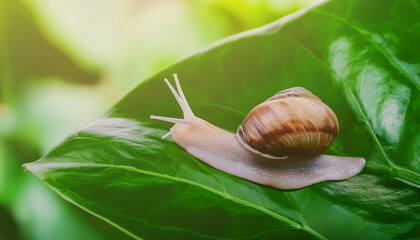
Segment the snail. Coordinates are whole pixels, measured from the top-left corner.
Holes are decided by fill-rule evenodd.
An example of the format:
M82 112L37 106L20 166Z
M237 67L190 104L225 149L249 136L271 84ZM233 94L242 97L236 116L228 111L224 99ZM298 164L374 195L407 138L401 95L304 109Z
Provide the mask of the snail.
M193 156L214 168L258 184L265 185L284 190L299 189L322 181L347 179L361 172L365 164L365 159L357 157L345 157L320 154L331 146L338 133L338 121L334 112L317 97L307 90L301 87L296 87L281 91L269 99L253 108L238 129L236 134L220 129L194 115L185 97L176 74L174 76L177 92L167 79L164 80L172 92L183 112L184 118L182 119L150 115L150 118L170 122L175 124L162 139L170 135L175 142Z

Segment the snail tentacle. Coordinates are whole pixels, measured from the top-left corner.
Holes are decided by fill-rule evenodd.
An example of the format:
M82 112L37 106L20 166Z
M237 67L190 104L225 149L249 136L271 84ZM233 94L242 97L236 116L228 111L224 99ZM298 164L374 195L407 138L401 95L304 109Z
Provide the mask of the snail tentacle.
M188 122L188 120L184 119L175 118L167 117L160 116L150 115L150 118L153 119L169 122L177 124L178 123L183 123L187 124Z
M183 124L188 124L189 122L189 121L185 119L181 119L168 117L158 116L150 115L150 119L154 119L163 121L168 122L170 122L176 124L180 123ZM162 136L161 139L163 139L170 135L171 133L172 132L168 132Z
M161 137L161 139L164 139L172 133L170 131L168 132Z
M166 77L164 80L167 84L182 110L184 115L184 118L188 118L189 117L194 116L194 115L184 95L181 87L180 86L179 81L177 77L178 76L174 74L176 84L178 91L179 92L176 91Z
M184 124L188 124L191 117L195 117L188 103L180 85L178 78L176 73L173 74L175 80L176 86L178 91L176 91L166 77L164 80L169 88L176 99L183 112L184 118L185 119L174 118L170 117L158 116L150 115L150 118L153 119L169 122L176 124L180 123ZM170 135L170 132L169 132L162 136L162 140L163 139Z
M185 107L185 111L183 108L184 113L184 117L185 115L190 116L194 116L194 115L188 103L181 87L179 81L178 77L176 73L173 74L175 81L178 92L179 95L181 99L182 100Z

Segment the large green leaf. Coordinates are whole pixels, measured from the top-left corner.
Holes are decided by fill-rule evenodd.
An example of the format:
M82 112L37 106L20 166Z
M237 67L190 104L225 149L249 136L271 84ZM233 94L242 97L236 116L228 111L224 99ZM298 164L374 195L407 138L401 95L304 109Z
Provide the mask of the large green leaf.
M104 116L79 129L43 158L24 167L64 198L121 229L136 238L157 239L383 239L406 239L418 237L420 233L420 134L420 30L420 3L416 1L332 1L304 10L263 27L225 39L153 76L140 85L119 102ZM317 95L335 111L340 121L340 132L335 143L327 153L346 156L362 156L368 161L362 173L346 181L323 182L297 191L282 191L255 184L211 168L189 155L170 139L159 139L172 125L148 119L150 114L176 117L181 115L180 109L161 79L178 72L186 95L196 115L233 133L251 108L280 90L294 86L303 86Z

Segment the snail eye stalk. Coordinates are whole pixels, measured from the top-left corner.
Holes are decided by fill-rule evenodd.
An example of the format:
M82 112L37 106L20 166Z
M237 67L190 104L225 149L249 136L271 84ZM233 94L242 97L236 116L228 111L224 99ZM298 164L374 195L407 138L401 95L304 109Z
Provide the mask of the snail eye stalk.
M176 99L183 112L184 118L185 119L180 119L176 118L159 116L150 115L150 118L153 119L169 122L177 124L178 123L187 124L188 120L187 119L194 116L194 115L187 101L180 85L178 77L176 73L173 74L176 83L177 91L174 88L168 80L166 77L164 80L169 88ZM162 135L162 139L163 139L169 135L170 135L170 131L163 136Z

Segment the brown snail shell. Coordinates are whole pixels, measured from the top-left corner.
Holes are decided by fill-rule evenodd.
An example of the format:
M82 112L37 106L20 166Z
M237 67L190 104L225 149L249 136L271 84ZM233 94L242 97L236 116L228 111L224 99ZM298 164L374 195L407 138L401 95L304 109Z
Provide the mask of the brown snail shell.
M317 97L307 90L301 87L293 87L279 92L254 108L250 112L238 129L236 137L241 145L253 153L269 158L278 159L294 155L311 155L320 154L331 146L337 135L339 127L338 120L334 112Z

